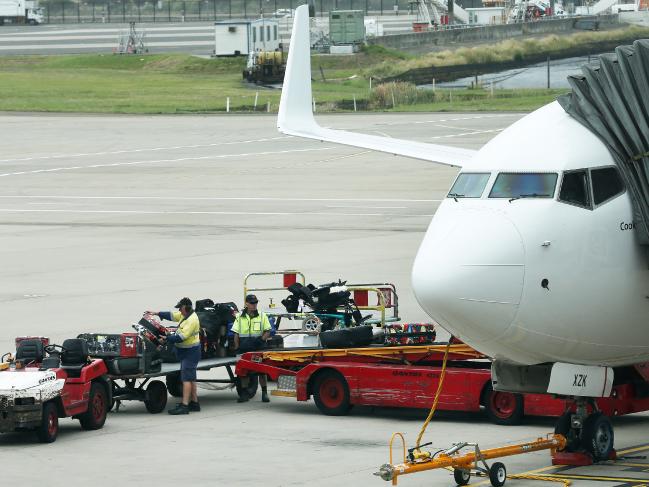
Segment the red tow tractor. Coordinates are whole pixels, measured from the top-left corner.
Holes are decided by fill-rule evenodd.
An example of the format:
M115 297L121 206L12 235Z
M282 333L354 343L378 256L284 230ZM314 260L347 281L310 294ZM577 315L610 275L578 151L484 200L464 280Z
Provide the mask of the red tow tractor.
M50 443L56 440L59 430L59 418L71 417L80 421L82 429L95 430L103 427L111 400L111 388L105 363L100 359L89 359L86 341L81 339L67 339L60 345L49 344L49 339L42 337L23 337L16 339L16 355L5 354L0 361L0 433L19 431L34 431L41 442Z

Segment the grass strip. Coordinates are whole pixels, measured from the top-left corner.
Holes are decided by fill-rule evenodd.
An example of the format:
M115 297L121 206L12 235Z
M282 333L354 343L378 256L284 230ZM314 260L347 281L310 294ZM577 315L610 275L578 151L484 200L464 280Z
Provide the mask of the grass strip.
M102 55L39 56L16 56L0 58L0 111L157 114L225 112L228 98L231 112L277 112L281 91L243 83L241 74L244 64L244 59L203 59L184 54L136 56ZM353 111L355 98L357 110L402 111L418 111L533 110L554 99L562 90L494 90L494 95L483 89L463 90L440 90L435 93L419 90L409 83L375 85L370 93L369 81L359 76L345 80L359 69L354 63L365 62L364 58L347 57L338 65L332 65L333 58L323 59L324 67L321 73L318 63L320 56L314 56L314 78L313 89L317 112Z

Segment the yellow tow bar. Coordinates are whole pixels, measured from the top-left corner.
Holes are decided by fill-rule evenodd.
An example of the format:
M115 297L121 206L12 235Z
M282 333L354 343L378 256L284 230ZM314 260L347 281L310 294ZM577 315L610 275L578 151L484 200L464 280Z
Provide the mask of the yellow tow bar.
M456 443L449 449L433 455L429 452L417 451L412 452L410 458L406 458L405 443L403 450L404 456L403 463L396 465L392 464L392 443L394 435L390 442L390 463L382 465L376 475L387 481L392 481L392 485L397 485L397 478L400 476L434 469L451 468L459 474L459 478L466 478L466 482L462 482L461 485L468 483L471 470L479 470L489 474L491 469L487 467L486 460L544 450L563 450L567 444L564 436L555 434L545 438L539 438L532 442L489 449L481 450L476 443ZM506 472L503 465L501 475L503 485L504 483ZM466 447L473 447L473 451L465 453L460 452ZM485 468L478 467L481 462ZM399 435L403 441L401 433L395 433Z

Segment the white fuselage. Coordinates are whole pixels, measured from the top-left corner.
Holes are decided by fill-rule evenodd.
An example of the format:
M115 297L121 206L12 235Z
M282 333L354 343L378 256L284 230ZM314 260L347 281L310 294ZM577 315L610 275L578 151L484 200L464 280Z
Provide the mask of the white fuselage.
M460 173L489 173L489 181L479 198L447 198L437 210L419 250L413 269L413 287L419 303L437 323L473 347L494 358L525 364L552 362L615 366L649 361L649 260L636 242L630 196L627 191L591 209L558 201L564 171L615 165L606 147L589 131L572 118L555 102L523 118L484 146ZM488 197L498 173L557 173L557 180L553 197L514 199ZM539 126L553 136L539 138Z

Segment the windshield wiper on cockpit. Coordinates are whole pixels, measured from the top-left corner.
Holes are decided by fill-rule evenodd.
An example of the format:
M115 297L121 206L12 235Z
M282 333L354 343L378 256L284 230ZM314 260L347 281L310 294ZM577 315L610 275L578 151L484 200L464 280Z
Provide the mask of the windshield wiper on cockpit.
M448 197L452 197L456 202L458 201L457 198L464 198L465 196L464 194L454 193L450 193L449 192Z
M551 195L549 194L534 193L530 193L528 194L522 194L515 197L510 198L509 201L510 203L515 200L523 198L545 197L551 197Z

